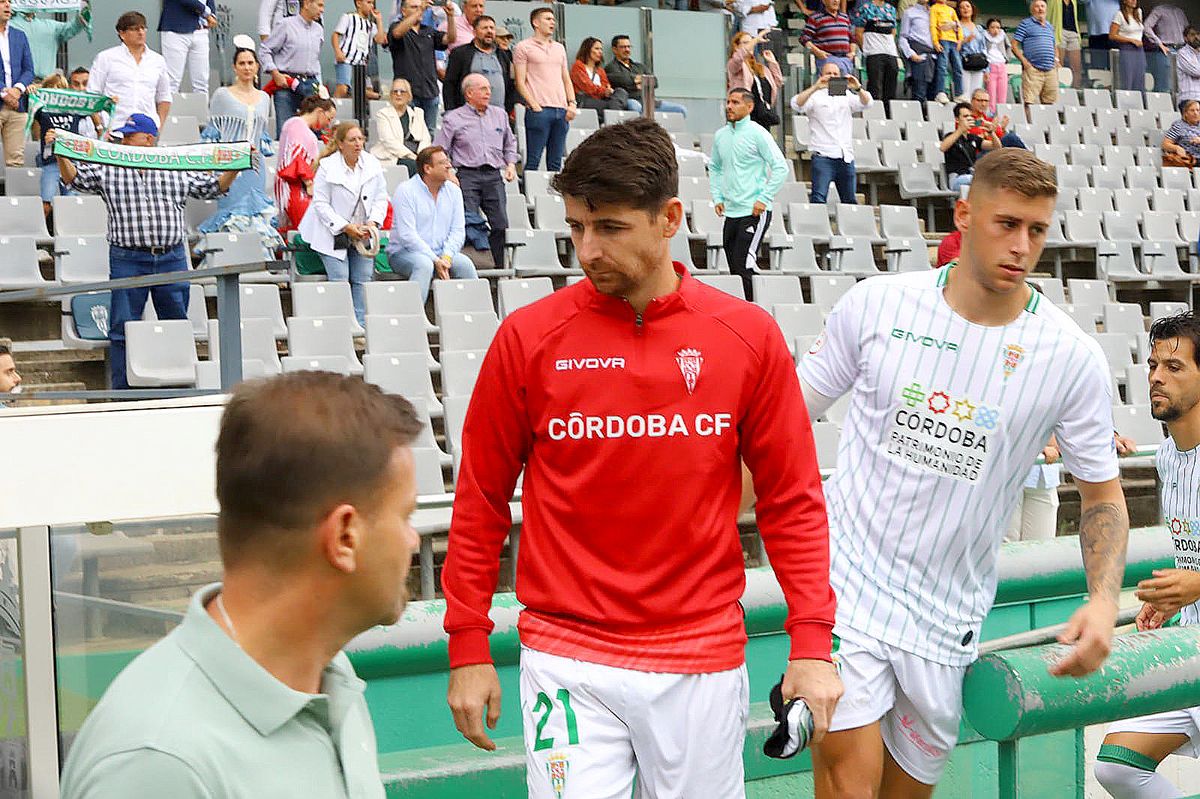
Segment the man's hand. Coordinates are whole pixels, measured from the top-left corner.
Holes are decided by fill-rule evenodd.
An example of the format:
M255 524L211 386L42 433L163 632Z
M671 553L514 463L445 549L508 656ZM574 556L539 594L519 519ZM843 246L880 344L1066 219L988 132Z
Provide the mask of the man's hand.
M1167 618L1174 616L1181 608L1200 600L1200 572L1184 569L1171 568L1152 571L1152 578L1138 583L1136 597L1151 606Z
M450 267L451 259L444 255L434 260L434 266L437 278L445 280L450 279Z
M926 60L926 55L914 52L909 60L915 63L920 63Z
M1135 620L1135 626L1138 631L1144 631L1158 629L1170 618L1167 615L1155 610L1153 606L1146 602L1139 612Z
M272 74L272 78L275 84L279 88L288 88L288 81L286 76L278 70L274 70Z
M859 79L854 75L852 74L847 77L847 85L850 90L856 92L860 91L862 89L862 85Z
M1130 438L1122 436L1118 433L1114 432L1114 444L1118 455L1123 457L1136 453L1137 449L1137 445L1135 441Z
M943 48L939 40L933 43L934 50L938 53L943 52Z
M828 731L836 705L843 693L843 685L833 664L825 661L812 659L790 660L782 684L782 696L785 703L796 697L802 698L812 712L814 729L811 744L819 744Z
M217 27L218 23L217 17L214 15L209 15L206 21L207 27L211 29Z
M501 688L495 668L492 664L476 664L451 669L450 674L447 701L452 712L456 728L468 740L480 749L493 752L497 747L484 731L484 708L487 707L486 722L488 728L494 729L499 719L501 710Z
M828 58L828 54L819 47L813 46L810 51L816 59L823 59Z
M764 203L760 201L756 201L753 206L752 211L752 216L757 217L761 216L767 209Z
M823 74L817 79L816 86L819 88L827 88L829 83L831 79L831 75Z
M1051 675L1081 677L1090 674L1098 669L1109 655L1118 609L1116 603L1106 598L1093 598L1072 615L1063 633L1058 636L1058 642L1065 644L1074 644L1074 649L1049 669Z
M725 208L724 207L724 203L717 203L714 207L714 211L718 217L723 217Z
M566 121L570 122L576 117L578 112L577 107L573 105L569 105L566 110Z
M643 80L642 79L642 75L634 75L634 84L636 88L641 89Z
M997 127L1003 129L1007 130L1009 126L1010 122L1010 117L1005 114L998 122Z
M1060 459L1061 454L1056 444L1052 443L1046 445L1042 452L1045 461L1048 465L1056 463Z
M507 164L503 171L503 179L507 182L511 182L517 179L517 173L515 164Z
M526 105L527 111L535 113L539 113L543 110L540 105L531 101Z

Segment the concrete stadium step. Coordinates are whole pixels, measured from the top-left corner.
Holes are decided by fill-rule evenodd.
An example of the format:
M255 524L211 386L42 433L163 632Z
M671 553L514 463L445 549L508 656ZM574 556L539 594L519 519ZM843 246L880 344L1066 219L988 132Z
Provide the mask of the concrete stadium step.
M151 551L103 556L101 570L105 573L115 569L129 569L141 566L175 564L204 566L221 564L216 532L179 533L140 535L129 535L130 540L151 545Z
M19 349L14 352L14 360L25 384L26 390L62 390L103 389L106 381L105 366L105 351L101 349L87 350L48 350L26 351ZM70 384L70 388L60 388L66 384Z
M158 563L116 568L101 568L99 575L99 593L102 598L134 603L139 605L157 601L186 600L199 588L207 584L221 580L223 571L219 561L202 563Z

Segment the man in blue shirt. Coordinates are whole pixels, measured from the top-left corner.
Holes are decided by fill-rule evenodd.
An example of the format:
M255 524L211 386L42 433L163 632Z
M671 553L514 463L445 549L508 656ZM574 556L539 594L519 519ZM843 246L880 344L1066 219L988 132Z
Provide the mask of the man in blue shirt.
M26 34L9 24L13 14L11 0L0 0L0 38L4 43L4 49L0 51L0 133L2 140L5 166L18 167L24 165L24 140L27 115L26 91L34 79L33 57Z
M1024 19L1011 38L1013 52L1022 63L1022 101L1027 104L1034 103L1053 104L1057 102L1059 85L1058 71L1059 63L1055 30L1047 19L1047 5L1045 0L1034 0L1030 5L1031 16Z
M933 99L937 91L934 87L936 56L932 40L929 17L928 0L917 0L916 4L906 9L902 15L898 40L899 49L907 62L908 78L912 98L919 101L927 101Z
M421 150L417 157L417 174L397 188L392 201L394 217L387 247L387 257L393 272L400 278L416 282L421 290L422 304L426 301L435 272L439 278L475 279L477 275L473 262L461 252L465 236L463 192L451 180L453 169L450 157L441 146L432 146Z
M210 69L209 64L209 30L217 26L216 0L163 0L162 9L158 29L161 34L161 49L166 62L172 92L179 92L185 67L189 68L191 91L208 95Z

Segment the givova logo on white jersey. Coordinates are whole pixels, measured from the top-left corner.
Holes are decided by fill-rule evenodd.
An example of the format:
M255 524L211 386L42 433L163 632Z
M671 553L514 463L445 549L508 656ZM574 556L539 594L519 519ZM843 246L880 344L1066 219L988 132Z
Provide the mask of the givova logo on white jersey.
M577 411L565 418L554 417L548 422L547 433L551 440L591 440L690 437L720 437L733 428L731 413L699 413L690 418L678 413L672 415L654 414L619 416L615 415L589 416Z
M942 475L976 484L985 472L989 457L988 437L998 429L1001 421L1000 411L972 401L969 397L954 397L946 390L929 390L916 380L899 391L899 403L891 413L890 424L885 425L883 446L887 455L895 460Z

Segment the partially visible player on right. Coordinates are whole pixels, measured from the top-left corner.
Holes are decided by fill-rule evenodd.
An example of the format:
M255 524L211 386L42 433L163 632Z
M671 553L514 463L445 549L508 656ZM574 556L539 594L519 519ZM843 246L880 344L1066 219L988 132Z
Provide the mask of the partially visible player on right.
M1151 355L1148 359L1151 409L1154 418L1166 423L1169 435L1157 449L1156 464L1162 487L1160 508L1174 545L1176 568L1155 571L1153 578L1139 583L1137 597L1145 602L1135 622L1139 630L1156 629L1180 611L1182 625L1200 624L1200 529L1200 374L1200 319L1189 312L1155 321L1150 330ZM1110 726L1093 768L1099 783L1116 799L1169 799L1186 796L1155 769L1171 753L1200 758L1200 706L1118 721Z

